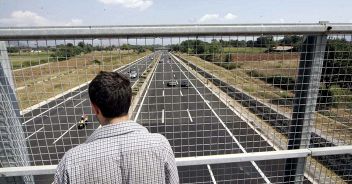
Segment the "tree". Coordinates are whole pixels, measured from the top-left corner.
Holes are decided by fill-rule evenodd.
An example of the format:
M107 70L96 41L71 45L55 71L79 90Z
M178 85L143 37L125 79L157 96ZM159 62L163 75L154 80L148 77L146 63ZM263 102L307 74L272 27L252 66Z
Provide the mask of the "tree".
M19 48L17 47L7 47L7 51L10 53L18 53L19 52Z
M220 42L216 40L212 40L210 44L208 44L208 46L205 51L207 51L204 53L208 54L212 54L219 53L221 52L221 42Z
M205 47L206 47L208 43L200 40L188 40L181 42L180 47L181 52L189 53L194 54L203 54L205 51Z
M328 40L325 54L325 58L323 67L321 80L325 84L325 88L329 89L333 85L338 85L343 88L346 88L352 90L352 53L351 55L352 48L351 43L343 39L335 39L333 40Z
M260 38L259 36L254 44L255 47L264 47L269 48L275 45L275 41L273 40L273 36L260 36Z
M297 51L300 50L300 47L302 44L303 37L301 36L293 35L291 36L284 36L284 38L283 39L279 41L281 45L289 45L293 47L293 51Z

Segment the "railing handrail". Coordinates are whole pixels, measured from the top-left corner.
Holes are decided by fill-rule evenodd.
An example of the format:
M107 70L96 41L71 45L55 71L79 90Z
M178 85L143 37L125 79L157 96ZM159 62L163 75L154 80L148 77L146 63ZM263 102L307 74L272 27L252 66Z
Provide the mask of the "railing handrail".
M336 23L321 22L317 23L277 24L197 24L169 25L136 25L114 26L80 26L70 27L66 26L56 27L0 27L0 40L12 40L35 39L63 39L86 38L96 38L141 37L177 36L231 36L244 35L289 34L337 34L352 33L352 23Z
M187 157L176 158L176 162L177 166L186 166L201 165L212 164L235 163L254 161L271 160L276 160L290 158L298 158L310 156L321 156L335 154L350 154L352 150L352 146L340 146L338 147L333 147L313 148L290 150L285 150L273 151L261 152L243 153L216 155L205 156ZM22 176L27 175L41 175L54 174L56 169L57 165L43 165L41 166L26 166L8 167L0 168L0 177Z

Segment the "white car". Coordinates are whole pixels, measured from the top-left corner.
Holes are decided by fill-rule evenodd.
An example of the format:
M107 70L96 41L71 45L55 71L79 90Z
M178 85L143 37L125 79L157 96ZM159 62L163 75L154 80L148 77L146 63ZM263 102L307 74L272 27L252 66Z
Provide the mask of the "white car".
M135 71L131 71L129 74L130 78L132 79L137 77L138 75L139 74Z

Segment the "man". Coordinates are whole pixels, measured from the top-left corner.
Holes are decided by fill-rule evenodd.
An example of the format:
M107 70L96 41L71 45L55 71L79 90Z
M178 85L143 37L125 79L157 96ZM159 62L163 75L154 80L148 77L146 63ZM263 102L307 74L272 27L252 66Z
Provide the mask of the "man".
M167 139L163 135L149 133L147 129L139 124L129 120L128 111L131 103L132 93L129 79L122 75L112 72L100 72L92 81L89 85L88 91L92 106L92 109L96 116L102 127L98 129L82 144L66 152L59 164L54 179L54 183L100 183L104 184L113 183L133 183L137 184L148 183L156 184L163 183L178 183L179 181L177 169L173 152Z

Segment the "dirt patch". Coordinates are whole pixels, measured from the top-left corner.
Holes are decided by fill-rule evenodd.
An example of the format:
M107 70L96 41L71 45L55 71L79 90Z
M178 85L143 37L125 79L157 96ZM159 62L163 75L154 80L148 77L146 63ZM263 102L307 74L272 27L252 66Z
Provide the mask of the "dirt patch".
M242 61L240 62L247 61L265 61L269 60L271 61L276 60L274 61L287 60L298 60L299 58L299 53L295 52L289 52L275 53L271 53L267 52L269 53L231 53L231 58L233 62L237 62Z

